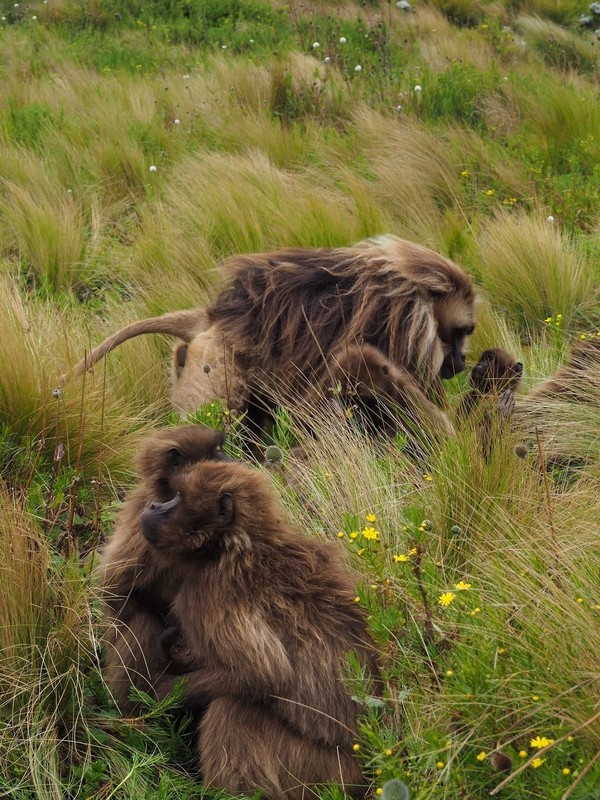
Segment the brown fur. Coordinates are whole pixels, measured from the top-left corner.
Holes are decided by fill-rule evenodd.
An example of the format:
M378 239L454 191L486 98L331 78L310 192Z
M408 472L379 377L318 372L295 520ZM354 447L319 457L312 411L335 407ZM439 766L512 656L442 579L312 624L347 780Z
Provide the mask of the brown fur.
M586 402L589 398L591 389L592 396L598 392L598 380L600 376L600 338L578 341L573 345L569 357L554 375L543 381L531 391L524 400L523 404L525 408L534 406L538 404L542 405L546 401L565 400Z
M260 430L274 403L305 397L310 385L322 385L338 354L350 347L368 345L412 379L404 382L403 396L411 396L407 404L423 407L422 396L439 406L444 406L443 380L464 368L464 340L474 327L474 291L471 281L455 263L430 249L392 236L384 236L346 248L291 249L278 252L235 257L225 265L230 275L229 284L206 311L181 311L133 324L108 338L74 369L76 373L88 368L111 349L132 336L155 332L170 333L184 339L174 349L172 402L182 412L194 411L202 402L225 399L230 407L247 412L247 422ZM446 417L441 427L452 428Z
M128 699L131 685L152 694L154 682L166 666L159 647L160 637L169 621L170 602L178 588L168 572L155 562L151 548L140 532L140 517L145 506L152 501L166 501L174 495L169 480L185 465L198 460L222 458L223 434L199 424L161 430L151 437L139 454L137 463L141 481L139 486L131 493L118 517L115 530L101 554L97 578L103 601L103 609L108 625L106 640L106 680L122 712L133 712L137 706Z
M234 351L238 369L246 374L252 400L259 406L265 402L261 386L274 386L283 398L306 392L307 378L320 384L331 365L331 356L350 346L366 344L377 349L398 368L407 370L427 399L439 401L443 396L441 380L464 368L463 342L473 328L474 289L470 280L456 264L426 248L394 237L382 237L351 248L280 251L276 253L238 257L228 263L232 283L207 310L207 316Z
M482 353L476 365L472 368L470 376L470 388L462 399L459 409L459 417L465 418L474 413L481 403L492 397L497 402L502 395L505 402L509 402L507 393L512 393L512 398L522 379L523 366L512 354L500 348L491 348Z
M396 366L377 349L368 345L346 347L332 357L325 382L325 389L320 389L321 393L329 392L345 409L356 413L362 426L367 432L392 436L402 430L410 434L427 430L441 434L451 435L453 431L446 414L429 400L417 382L407 370Z
M173 488L178 494L177 504L164 514L160 505L145 512L143 528L154 549L154 561L175 578L179 588L172 604L173 614L193 655L201 654L201 667L187 674L184 702L190 708L209 706L200 724L199 743L200 764L204 782L232 793L260 791L270 800L284 798L302 800L307 785L341 781L352 795L365 795L365 780L351 749L357 733L358 706L343 683L344 657L354 649L376 683L379 677L374 645L366 629L365 612L353 601L355 577L343 564L338 543L323 543L306 537L289 522L273 496L266 477L240 463L220 464L206 462L192 465L173 478ZM160 697L172 689L176 676L165 676L156 687Z

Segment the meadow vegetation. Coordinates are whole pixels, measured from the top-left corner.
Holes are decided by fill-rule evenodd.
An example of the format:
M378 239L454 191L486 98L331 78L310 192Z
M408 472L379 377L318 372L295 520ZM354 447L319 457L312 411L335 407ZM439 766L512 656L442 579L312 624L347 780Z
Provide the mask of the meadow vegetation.
M223 281L218 263L229 254L291 246L347 245L383 231L418 241L457 260L475 278L481 298L470 360L488 346L503 346L525 363L524 394L561 363L573 341L600 332L600 15L583 0L438 0L434 2L255 0L51 0L2 3L0 9L0 619L0 793L15 800L195 798L205 793L194 770L191 724L171 709L147 703L142 718L121 719L102 680L99 609L91 580L95 548L109 535L116 508L133 482L132 453L149 430L177 422L168 402L169 342L157 336L131 340L92 373L55 392L60 375L108 333L137 318L202 304ZM349 426L305 408L319 439L304 442L311 458L298 461L288 451L300 433L282 411L273 438L285 458L269 467L291 513L310 534L341 540L363 579L355 599L367 607L387 675L386 703L367 697L358 748L376 792L388 778L402 778L416 800L484 798L510 774L524 767L496 796L509 800L600 799L600 585L600 382L589 387L589 403L552 406L542 424L542 453L519 433L505 434L486 463L473 430L441 445L425 465L410 459L400 439L390 447L375 446ZM200 410L198 419L232 427L226 412L216 406ZM540 469L546 446L576 457ZM450 382L450 401L455 407L466 377Z

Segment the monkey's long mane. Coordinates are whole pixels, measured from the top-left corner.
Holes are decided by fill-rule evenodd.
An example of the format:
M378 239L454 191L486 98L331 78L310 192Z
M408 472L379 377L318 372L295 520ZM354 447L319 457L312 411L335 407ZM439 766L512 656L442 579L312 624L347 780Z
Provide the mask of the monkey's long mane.
M352 248L290 249L273 253L235 257L225 264L231 275L231 285L220 294L208 311L210 322L217 322L226 339L249 368L258 363L264 371L284 372L291 386L297 381L300 373L308 368L319 377L325 370L325 357L345 346L365 343L377 347L397 365L406 367L427 390L436 384L443 357L434 310L435 298L448 297L473 305L474 294L471 282L457 265L432 250L391 236L362 243Z

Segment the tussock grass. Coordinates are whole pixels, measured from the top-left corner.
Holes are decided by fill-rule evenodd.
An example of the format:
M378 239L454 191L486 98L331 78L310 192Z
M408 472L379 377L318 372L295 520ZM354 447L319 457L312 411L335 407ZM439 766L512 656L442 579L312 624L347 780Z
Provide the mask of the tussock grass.
M564 326L569 329L594 313L598 303L596 270L594 264L581 249L552 222L544 219L542 213L532 216L522 213L497 212L487 223L480 238L480 246L483 282L498 303L514 315L518 321L532 329L539 329L545 318L561 312Z

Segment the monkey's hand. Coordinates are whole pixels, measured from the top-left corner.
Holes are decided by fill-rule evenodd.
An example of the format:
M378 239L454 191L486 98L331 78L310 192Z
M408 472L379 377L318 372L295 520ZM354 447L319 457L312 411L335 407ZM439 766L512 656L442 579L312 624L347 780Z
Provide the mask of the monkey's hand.
M498 395L498 404L497 409L502 419L508 419L512 414L515 408L516 398L514 391L510 389L505 389Z

